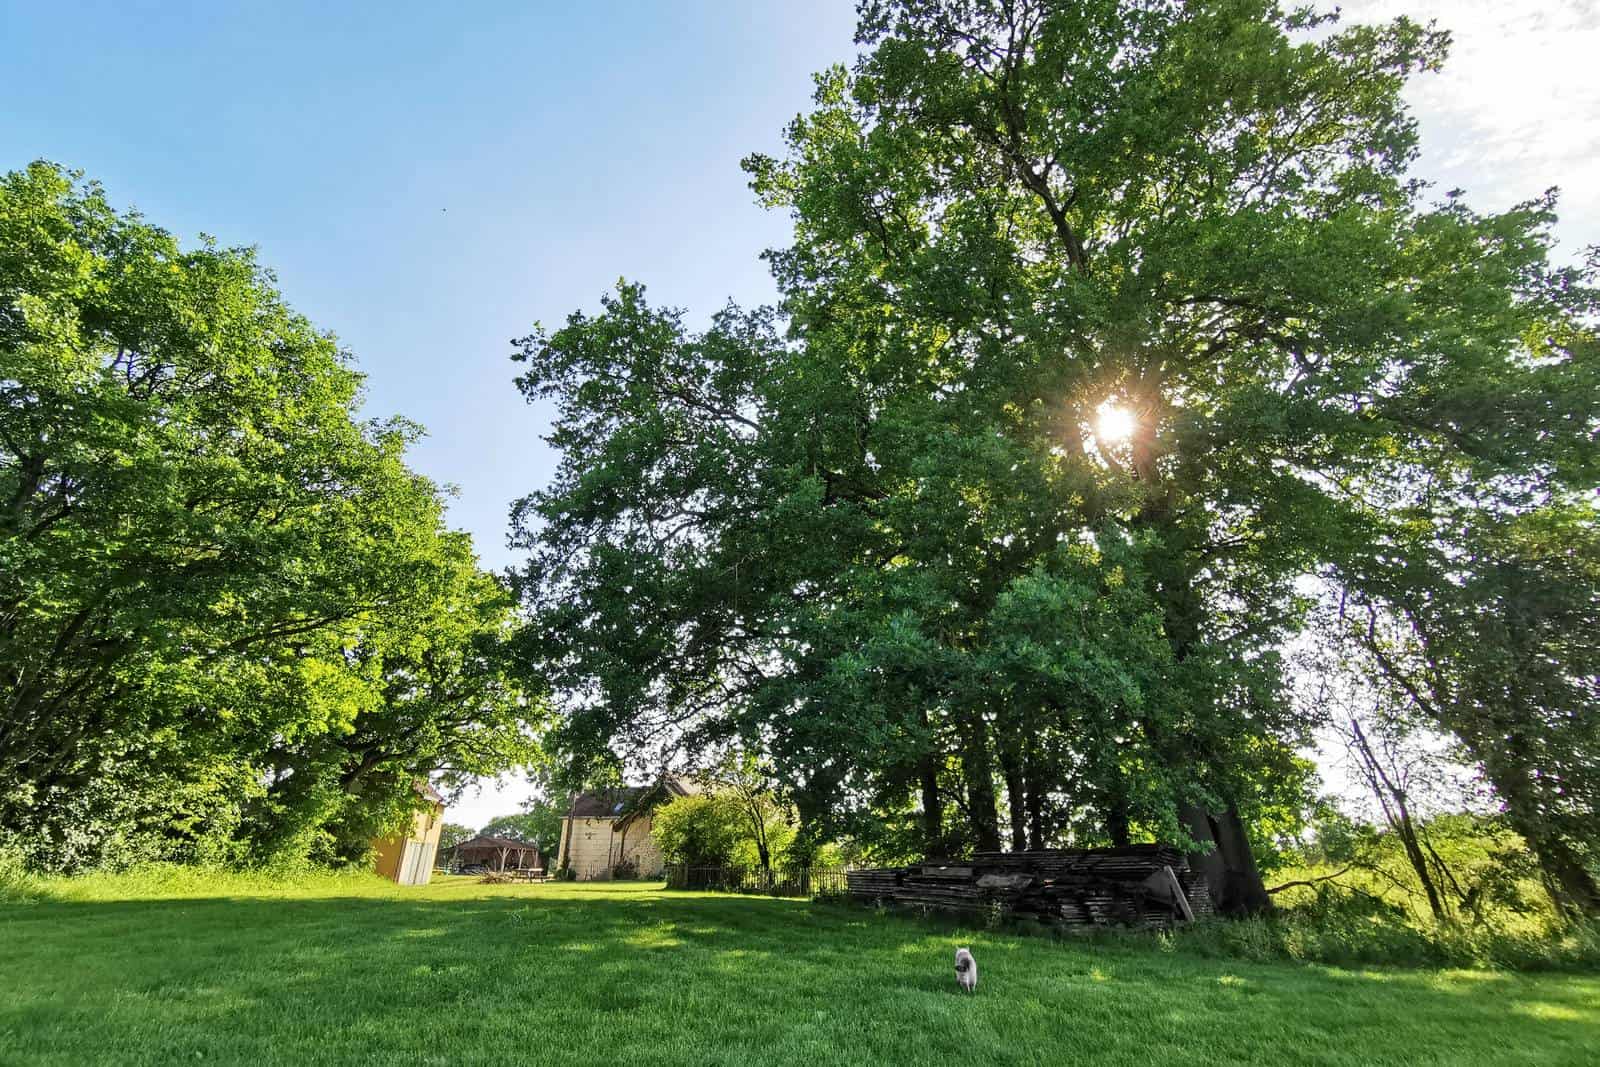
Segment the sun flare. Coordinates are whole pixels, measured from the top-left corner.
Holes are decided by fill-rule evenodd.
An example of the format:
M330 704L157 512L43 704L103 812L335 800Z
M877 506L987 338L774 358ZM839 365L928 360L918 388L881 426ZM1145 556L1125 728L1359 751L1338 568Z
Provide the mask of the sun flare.
M1113 401L1108 400L1100 406L1097 412L1095 433L1100 442L1108 445L1121 443L1129 439L1136 429L1137 421L1133 412Z

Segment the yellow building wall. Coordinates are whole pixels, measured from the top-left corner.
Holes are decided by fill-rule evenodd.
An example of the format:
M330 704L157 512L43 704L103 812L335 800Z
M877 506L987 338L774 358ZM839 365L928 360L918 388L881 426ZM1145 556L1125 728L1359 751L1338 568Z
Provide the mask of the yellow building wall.
M409 833L374 841L376 873L391 880L399 881L401 875L400 866L406 851L405 847L408 842L414 842L424 849L427 855L424 868L430 873L435 861L443 824L443 805L434 805L430 810L415 813Z
M405 836L396 836L375 841L374 846L376 851L375 866L376 873L391 880L397 880L399 863L404 851Z

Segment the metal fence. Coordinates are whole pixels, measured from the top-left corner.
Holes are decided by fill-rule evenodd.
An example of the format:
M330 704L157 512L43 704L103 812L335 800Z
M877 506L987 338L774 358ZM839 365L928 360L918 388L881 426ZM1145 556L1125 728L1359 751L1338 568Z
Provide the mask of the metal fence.
M808 897L846 893L846 868L815 868L771 869L719 866L690 866L668 865L666 872L667 888L781 896Z

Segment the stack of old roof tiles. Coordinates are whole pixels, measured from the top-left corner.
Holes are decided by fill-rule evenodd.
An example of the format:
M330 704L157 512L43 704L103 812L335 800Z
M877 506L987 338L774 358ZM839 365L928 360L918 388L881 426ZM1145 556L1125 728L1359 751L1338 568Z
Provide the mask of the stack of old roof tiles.
M977 853L968 861L928 861L906 867L848 871L848 892L853 899L968 913L1000 913L1060 925L1164 925L1211 914L1212 906L1204 879L1191 870L1182 852L1168 845L1142 845L1104 849L1062 849Z

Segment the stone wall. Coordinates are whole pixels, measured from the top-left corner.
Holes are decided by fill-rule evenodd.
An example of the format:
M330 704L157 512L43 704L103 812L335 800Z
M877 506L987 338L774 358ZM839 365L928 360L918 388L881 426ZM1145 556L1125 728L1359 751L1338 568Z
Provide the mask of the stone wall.
M644 817L635 820L628 826L625 840L618 834L618 863L625 856L635 861L639 875L643 877L657 877L664 873L664 859L653 837L652 818Z
M661 875L664 869L663 857L652 836L652 821L648 816L632 820L624 833L618 833L611 818L578 818L565 820L557 867L570 866L580 881L609 878L614 867L626 858L634 860L641 876L654 877Z

